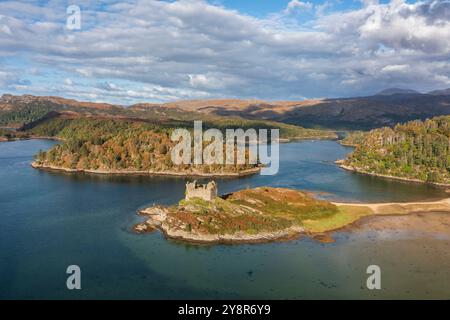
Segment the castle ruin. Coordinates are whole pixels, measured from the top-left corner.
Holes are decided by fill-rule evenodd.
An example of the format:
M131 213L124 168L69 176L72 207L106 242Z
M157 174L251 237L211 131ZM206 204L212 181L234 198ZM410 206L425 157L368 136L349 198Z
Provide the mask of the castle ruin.
M206 184L202 184L198 183L196 180L191 183L189 181L186 185L186 189L185 198L187 200L194 198L200 198L207 201L211 201L215 199L217 196L217 185L215 181L211 181Z

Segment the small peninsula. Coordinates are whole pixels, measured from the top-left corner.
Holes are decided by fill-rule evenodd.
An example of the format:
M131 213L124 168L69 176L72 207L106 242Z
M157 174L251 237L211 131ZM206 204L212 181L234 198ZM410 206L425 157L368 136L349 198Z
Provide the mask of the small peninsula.
M416 120L397 125L393 128L386 127L372 130L366 133L356 132L343 140L342 144L355 146L355 150L343 160L336 162L341 168L360 173L398 180L427 183L446 187L450 186L450 116L441 116L423 121Z
M351 224L363 217L373 215L401 215L410 213L438 211L443 212L450 212L450 199L431 202L391 203L373 203L369 204L331 202L315 198L312 193L284 188L262 187L242 190L221 196L217 196L217 186L213 181L205 185L195 182L187 184L185 198L175 205L164 207L157 204L139 211L139 215L145 217L145 221L134 226L134 231L139 233L150 232L156 230L162 231L167 238L177 239L190 242L207 243L228 243L263 242L292 239L304 234L319 239L328 239L327 232L337 230Z

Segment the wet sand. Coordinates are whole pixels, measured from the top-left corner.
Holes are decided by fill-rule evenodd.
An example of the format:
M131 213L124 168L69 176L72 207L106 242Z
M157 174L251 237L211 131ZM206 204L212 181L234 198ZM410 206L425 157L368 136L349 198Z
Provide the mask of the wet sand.
M415 234L427 238L450 238L450 212L423 212L421 213L413 213L405 215L376 215L363 217L353 223L342 228L340 231L359 232L398 232Z

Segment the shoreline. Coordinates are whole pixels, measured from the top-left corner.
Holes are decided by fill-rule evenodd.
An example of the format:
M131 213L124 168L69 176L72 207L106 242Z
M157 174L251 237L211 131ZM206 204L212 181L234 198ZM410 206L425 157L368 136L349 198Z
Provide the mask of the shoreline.
M397 214L376 215L366 216L360 218L352 223L329 233L338 233L342 232L351 233L362 233L369 232L373 233L386 232L390 232L394 236L407 233L415 237L430 239L430 238L439 239L443 237L450 239L450 216L449 212L434 211L430 212L415 212L407 215Z
M190 173L184 172L160 171L150 171L128 170L120 170L108 171L104 170L82 169L75 169L37 164L33 161L31 165L34 169L43 170L62 172L69 173L83 173L101 175L113 175L136 176L163 176L186 177L217 178L238 177L242 177L252 175L260 172L261 167L259 167L243 170L239 172L233 173L208 173L194 172Z
M0 137L0 142L12 142L30 140L46 140L59 141L63 141L65 140L57 137L43 136L31 136L29 137L18 137L9 139L2 137Z
M313 137L315 136L303 137L296 137L280 138L276 141L279 143L287 143L303 141L308 141L308 140L312 141L319 140L321 141L326 140L335 141L339 140L337 136L333 136L329 135L331 136L321 136Z
M301 141L305 141L312 140L310 141L319 140L325 140L336 141L339 139L338 138L330 136L318 136L316 137L313 136L309 137L296 137L280 138L276 141L279 143L287 143ZM37 140L41 139L44 140L65 141L65 139L49 136L29 136L27 137L18 137L10 139L4 138L5 137L0 137L0 142L18 141L23 140L32 140L36 139Z
M153 232L157 230L161 232L166 239L179 241L196 244L227 244L231 245L238 244L256 244L283 241L289 241L299 237L300 236L305 233L305 228L298 226L292 226L288 228L272 232L265 232L258 234L247 234L242 232L233 234L195 234L187 231L170 229L170 226L160 217L158 213L152 213L155 211L164 211L164 208L158 207L151 207L138 210L137 214L148 218L142 223L136 224L133 228L133 232L140 234Z
M444 188L449 187L450 187L450 184L434 182L429 182L418 179L412 178L401 177L383 174L373 173L351 166L345 165L343 163L344 160L336 160L334 163L339 167L342 169L355 173L362 174L370 176L379 177L387 179L401 181L405 182L418 183L431 185Z
M145 208L138 211L138 215L147 217L145 221L137 224L133 227L133 231L137 233L147 233L157 230L161 231L165 238L191 243L206 244L229 244L262 243L290 241L305 236L320 242L327 243L334 242L332 235L336 232L352 229L372 218L405 217L405 218L423 214L439 212L450 215L450 197L435 201L405 202L370 203L330 202L335 205L350 210L355 207L360 207L371 210L370 212L362 215L356 215L346 222L335 227L331 227L325 230L315 231L308 230L308 226L292 226L285 229L269 232L263 232L259 234L247 234L242 232L231 234L196 234L183 230L173 230L170 225L166 222L164 215L164 207L156 206Z

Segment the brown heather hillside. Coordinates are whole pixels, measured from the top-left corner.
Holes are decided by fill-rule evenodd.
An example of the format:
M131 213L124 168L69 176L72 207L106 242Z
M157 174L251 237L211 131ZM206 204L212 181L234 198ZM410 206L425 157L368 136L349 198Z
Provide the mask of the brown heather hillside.
M245 115L250 114L256 119L267 119L264 115L265 113L282 114L286 112L301 107L315 105L323 101L319 99L300 101L280 101L268 102L261 100L250 100L228 99L217 99L215 100L182 100L174 102L158 104L150 103L149 104L143 103L137 104L130 106L130 109L137 110L143 110L157 107L160 108L167 108L193 112L198 112L206 114L210 114L221 115L222 112L228 112L233 116L240 115L241 111Z
M392 127L396 124L412 120L422 120L437 116L450 114L450 95L448 90L437 90L423 95L412 90L400 89L388 89L374 96L331 99L318 99L299 101L272 101L229 99L175 101L167 103L140 103L127 107L118 106L102 103L79 102L75 100L53 97L38 97L27 95L21 96L3 95L0 99L0 126L11 125L17 126L38 119L49 111L70 111L85 115L99 115L129 118L154 119L203 120L226 117L280 122L310 128L316 128L360 130L366 130L384 126Z
M100 110L111 110L116 109L119 107L110 104L104 103L82 102L72 99L68 99L60 97L52 96L39 96L27 95L17 96L5 94L0 98L0 109L4 110L9 108L9 110L15 106L33 103L50 103L56 105L69 107L82 108L88 108Z
M418 119L423 120L431 117L450 114L450 95L447 95L445 90L428 94L422 94L409 90L396 91L391 89L373 96L337 99L317 99L301 101L277 101L269 102L257 100L206 100L180 101L163 104L142 104L131 106L131 109L142 110L156 108L165 108L174 110L199 113L218 116L235 116L247 119L261 119L297 125L308 128L319 127L333 129L365 130L385 126L393 126L398 123Z

